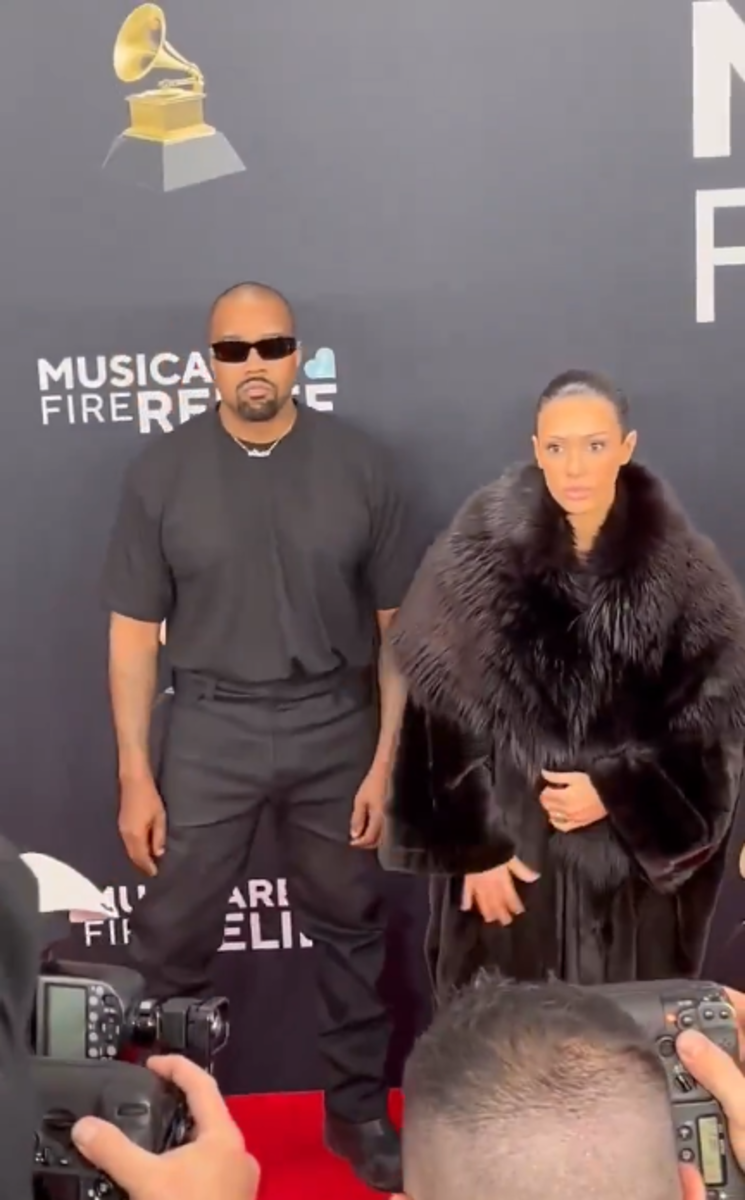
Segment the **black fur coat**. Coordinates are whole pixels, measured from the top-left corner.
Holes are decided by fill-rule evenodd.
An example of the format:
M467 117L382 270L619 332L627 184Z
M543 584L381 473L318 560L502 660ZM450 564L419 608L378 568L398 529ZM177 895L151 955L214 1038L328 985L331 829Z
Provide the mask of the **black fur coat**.
M710 542L693 530L666 487L640 465L622 469L613 507L586 561L578 561L567 518L550 496L537 467L520 466L472 497L429 552L393 627L392 645L409 689L382 857L387 868L433 875L430 961L438 990L448 989L487 963L523 979L553 975L585 983L697 973L723 869L727 840L740 788L745 740L745 608L737 585ZM459 912L463 875L502 864L515 854L542 874L538 883L520 886L527 911L509 927L487 926L477 914ZM589 773L607 811L607 818L585 829L563 834L552 829L538 800L543 769Z

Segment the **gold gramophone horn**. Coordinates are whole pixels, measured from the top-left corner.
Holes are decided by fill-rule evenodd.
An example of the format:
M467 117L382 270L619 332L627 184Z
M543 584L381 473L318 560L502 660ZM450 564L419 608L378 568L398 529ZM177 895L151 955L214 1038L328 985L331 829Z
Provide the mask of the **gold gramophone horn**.
M160 69L186 71L191 82L202 81L201 72L197 66L186 59L166 41L166 19L163 9L155 3L143 3L133 10L123 23L116 39L113 58L115 73L122 82L131 83L141 80L152 71Z

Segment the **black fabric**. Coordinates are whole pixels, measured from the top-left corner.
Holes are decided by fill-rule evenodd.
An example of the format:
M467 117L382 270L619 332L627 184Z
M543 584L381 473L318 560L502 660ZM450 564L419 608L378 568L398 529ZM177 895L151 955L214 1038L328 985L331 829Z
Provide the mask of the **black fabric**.
M391 640L410 691L383 854L387 867L453 876L434 884L429 963L444 989L484 960L521 979L557 975L581 983L695 974L700 966L742 780L745 733L745 609L738 586L709 541L693 530L666 488L643 467L631 465L620 475L616 500L588 558L578 562L567 518L551 498L536 467L519 467L473 497L430 551L395 622ZM506 929L487 927L477 915L458 912L463 875L505 863L514 853L542 874L538 883L521 887L528 911ZM607 819L570 834L553 831L538 800L542 769L589 773L607 810Z
M41 958L41 923L38 913L39 900L37 882L16 851L4 838L0 840L0 1200L30 1200L32 1193L32 1173L35 1129L39 1114L33 1090L29 1044L29 1029Z
M235 883L247 877L253 839L261 813L266 810L277 825L289 897L304 933L317 945L319 1034L328 1107L348 1120L363 1121L381 1118L386 1110L385 1069L389 1036L388 1017L377 991L385 954L384 878L375 854L349 846L349 830L354 796L371 763L378 734L370 677L356 676L329 690L313 685L272 689L273 699L259 691L254 699L200 680L181 680L171 710L162 753L160 783L168 814L167 850L133 917L132 954L155 996L209 995L212 963L222 940L227 902Z
M104 572L104 601L109 610L144 622L168 621L168 657L173 668L201 672L223 680L251 683L324 675L343 666L364 667L373 661L376 647L375 612L397 608L418 564L409 516L383 452L366 435L335 416L300 406L295 426L267 458L248 457L224 429L216 411L205 412L149 446L128 473Z
M431 982L439 1003L443 1003L484 968L510 979L537 983L550 977L586 984L640 981L691 977L695 955L679 930L675 905L637 879L596 903L596 898L577 886L570 873L547 870L536 884L515 884L526 911L511 927L486 923L477 912L463 912L460 906L463 882L462 876L434 876L429 884L430 914L425 951Z

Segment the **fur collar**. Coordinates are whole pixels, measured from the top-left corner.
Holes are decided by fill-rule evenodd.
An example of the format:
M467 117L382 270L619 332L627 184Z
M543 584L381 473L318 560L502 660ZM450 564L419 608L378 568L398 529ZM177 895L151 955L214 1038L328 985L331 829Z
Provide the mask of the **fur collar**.
M693 530L668 488L643 466L630 464L620 472L615 502L585 564L577 561L569 521L548 492L536 466L518 466L471 498L428 553L392 630L393 647L413 701L485 733L500 729L520 759L533 759L529 746L539 740L541 765L547 767L546 746L554 744L556 761L578 763L579 749L601 733L604 713L632 691L650 732L656 724L685 726L695 696L695 722L721 730L723 722L745 730L745 612L738 586L709 541Z
M510 470L495 484L481 491L483 531L493 540L513 550L515 565L527 574L540 576L552 571L575 571L578 565L571 526L565 513L551 496L537 466L525 465ZM686 523L673 498L658 479L641 466L630 464L620 472L615 500L586 563L592 574L603 576L643 569L667 541L686 532Z

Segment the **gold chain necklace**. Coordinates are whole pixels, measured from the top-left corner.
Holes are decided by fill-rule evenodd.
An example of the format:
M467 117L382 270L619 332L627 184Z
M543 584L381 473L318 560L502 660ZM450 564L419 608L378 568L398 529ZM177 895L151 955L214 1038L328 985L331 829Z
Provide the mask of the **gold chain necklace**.
M288 430L278 438L271 445L266 448L259 448L255 446L249 446L227 429L226 431L239 448L249 457L265 458L270 456L279 444L292 432L295 427L297 416L296 416Z
M231 437L239 448L249 457L258 457L262 458L269 457L283 438L279 438L266 449L262 449L248 446L237 437L231 433Z

